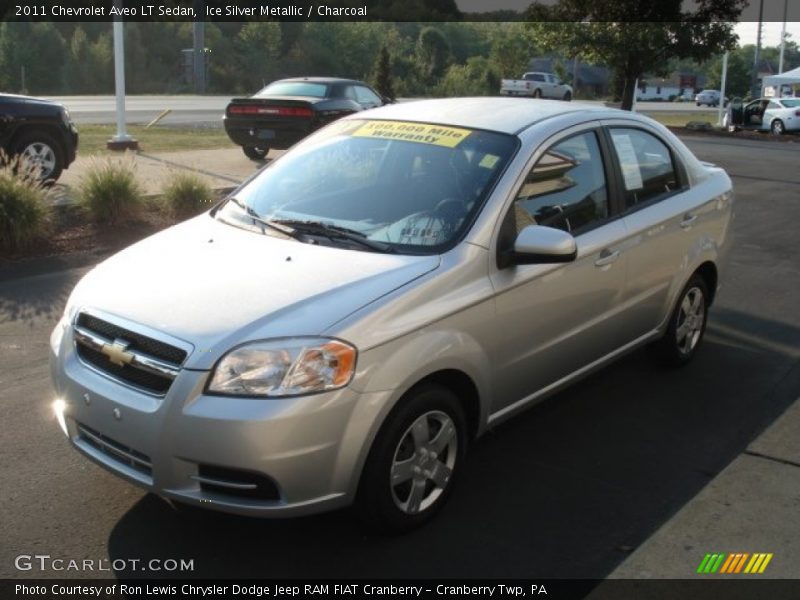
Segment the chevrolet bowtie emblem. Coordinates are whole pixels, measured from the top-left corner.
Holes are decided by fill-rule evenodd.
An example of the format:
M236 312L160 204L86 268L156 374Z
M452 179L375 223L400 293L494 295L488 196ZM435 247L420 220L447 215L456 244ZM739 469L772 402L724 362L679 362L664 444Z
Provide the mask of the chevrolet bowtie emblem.
M116 339L112 344L104 344L101 350L102 353L108 357L111 363L120 366L131 363L134 358L133 354L126 351L130 343L120 339Z

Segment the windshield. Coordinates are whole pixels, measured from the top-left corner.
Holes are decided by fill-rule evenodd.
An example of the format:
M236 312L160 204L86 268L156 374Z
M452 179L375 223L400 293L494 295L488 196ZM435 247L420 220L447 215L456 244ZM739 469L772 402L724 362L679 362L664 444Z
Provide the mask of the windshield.
M333 227L381 244L396 252L436 254L455 244L469 227L488 193L517 147L516 137L504 134L420 123L370 120L350 120L337 122L301 143L268 167L236 193L235 202L227 202L217 214L223 219L235 213L294 228L312 236L319 235L314 243L345 243L339 239L323 239ZM310 222L330 226L325 230L309 227Z

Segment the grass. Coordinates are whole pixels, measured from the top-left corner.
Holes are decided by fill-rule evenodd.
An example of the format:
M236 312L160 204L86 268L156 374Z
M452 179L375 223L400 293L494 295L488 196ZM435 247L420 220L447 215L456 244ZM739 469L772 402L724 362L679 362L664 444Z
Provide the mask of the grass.
M33 175L13 160L10 164L0 165L0 253L23 250L31 246L46 232L48 224L48 208L45 202L46 191ZM6 163L6 158L0 155L0 160Z
M666 126L675 127L684 127L689 121L695 121L708 122L715 126L717 122L717 111L712 112L706 111L705 112L661 111L646 112L645 106L639 105L638 111Z
M173 218L184 218L195 215L209 208L214 197L214 193L208 182L202 177L194 173L183 171L177 171L170 174L169 181L162 191L161 203L167 214Z
M142 126L128 126L128 134L138 140L141 150L145 152L163 152L187 150L226 148L235 148L222 128L179 127L155 126L147 130ZM86 156L107 153L106 144L109 139L116 134L116 125L93 125L85 124L79 126L79 152L81 156Z
M114 223L123 218L134 216L142 205L143 197L141 189L136 179L135 164L131 156L126 154L120 158L92 158L92 164L81 179L78 189L78 204L82 207L97 221L103 223Z

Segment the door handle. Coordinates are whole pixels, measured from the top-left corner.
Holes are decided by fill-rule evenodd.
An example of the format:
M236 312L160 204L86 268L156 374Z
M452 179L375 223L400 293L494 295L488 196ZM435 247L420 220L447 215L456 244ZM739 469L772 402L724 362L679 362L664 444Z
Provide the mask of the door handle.
M614 263L618 259L621 254L619 250L612 251L606 250L602 250L598 258L593 264L597 267L602 267L610 265Z
M697 215L685 214L683 219L680 223L680 227L684 229L689 229L697 220Z

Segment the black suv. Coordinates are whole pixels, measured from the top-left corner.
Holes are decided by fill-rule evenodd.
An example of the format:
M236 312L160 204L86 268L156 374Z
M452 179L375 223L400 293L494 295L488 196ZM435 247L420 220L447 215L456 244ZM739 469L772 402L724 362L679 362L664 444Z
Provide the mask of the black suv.
M18 95L0 94L0 149L8 156L20 156L39 171L39 177L45 181L54 181L75 160L78 144L78 132L66 108L56 102Z

